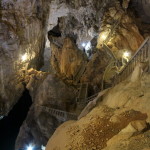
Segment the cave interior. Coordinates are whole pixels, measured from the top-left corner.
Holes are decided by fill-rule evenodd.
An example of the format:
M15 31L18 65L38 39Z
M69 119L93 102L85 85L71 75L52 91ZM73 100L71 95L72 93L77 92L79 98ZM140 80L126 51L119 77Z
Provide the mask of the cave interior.
M150 15L150 0L53 0L49 1L41 0L1 0L0 3L0 150L150 150L150 112L149 108L150 102Z

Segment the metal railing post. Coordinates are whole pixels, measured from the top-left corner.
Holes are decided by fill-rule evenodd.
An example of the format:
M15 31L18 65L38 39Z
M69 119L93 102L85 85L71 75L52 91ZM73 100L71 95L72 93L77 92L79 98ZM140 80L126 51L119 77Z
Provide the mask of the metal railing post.
M130 75L130 74L134 69L138 62L139 62L143 61L148 60L149 69L148 72L150 72L150 37L146 38L145 40L134 55L131 59L126 65L122 71L119 74L115 74L117 75L114 77L115 82L114 80L115 85L120 82L122 81Z
M148 65L149 69L148 71L150 74L150 40L148 40L148 49L147 47L148 52L148 56L149 66Z

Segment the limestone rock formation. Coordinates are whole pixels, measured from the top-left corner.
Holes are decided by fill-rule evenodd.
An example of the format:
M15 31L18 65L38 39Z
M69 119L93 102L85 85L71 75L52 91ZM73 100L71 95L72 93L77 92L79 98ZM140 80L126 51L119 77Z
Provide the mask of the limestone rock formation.
M101 82L103 79L103 74L105 70L105 69L109 62L109 58L106 52L95 50L95 52L91 57L89 60L85 53L77 48L74 41L72 39L68 38L67 37L64 41L62 49L53 43L51 43L52 56L51 57L51 65L55 71L58 75L58 76L63 77L69 79L74 81L72 82L76 82L76 77L77 77L79 72L83 70L83 72L79 78L80 82L85 82L89 83L93 90L94 93L95 92L94 89L99 91L101 88Z
M59 149L63 150L70 149L74 150L78 149L87 150L85 149L108 150L142 150L150 148L150 138L149 136L150 132L149 128L150 118L150 113L148 105L150 103L149 98L149 94L150 86L149 88L150 78L149 74L145 73L137 82L130 83L130 78L115 86L114 88L110 89L108 93L104 96L102 101L88 114L86 116L75 122L67 122L61 125L56 131L48 142L46 150L50 150ZM60 141L63 135L63 139L58 145L58 141Z
M128 4L129 0L124 0L122 6L119 0L85 0L23 0L0 0L0 118L9 112L18 100L25 88L29 90L33 103L29 111L26 119L21 127L16 142L16 149L21 148L32 142L38 146L45 145L50 137L52 136L47 146L47 150L55 150L59 149L64 150L74 150L111 149L111 147L115 150L128 150L134 147L137 150L145 150L150 147L149 138L149 129L150 115L149 108L150 86L149 75L141 73L135 80L135 76L132 76L132 80L126 80L115 87L109 90L107 95L103 96L103 101L97 104L99 97L90 103L84 110L80 120L76 121L70 121L63 124L64 120L52 115L49 110L52 108L70 112L78 112L77 108L76 99L78 94L77 83L88 83L90 90L85 95L91 95L100 91L104 76L103 74L107 65L111 62L110 58L105 51L94 51L91 57L87 57L84 51L85 49L83 45L91 42L93 44L90 50L94 49L99 35L98 43L97 47L101 49L105 37L104 33L107 34L112 30L114 31L107 44L117 57L120 58L123 51L127 49L134 53L137 49L144 39L138 29L132 15L132 11L127 11ZM49 64L45 67L47 72L39 71L43 65L43 54L48 55L44 59L53 67L48 69ZM142 34L146 37L150 31L146 31ZM141 140L136 147L136 139ZM115 143L116 139L119 139L119 143ZM144 6L146 10L148 6ZM143 25L140 29L144 29ZM59 129L55 130L60 125ZM146 30L148 29L146 24ZM92 108L96 105L96 108Z
M35 70L35 69L32 68L27 71L26 72L24 77L24 81L23 82L25 83L27 91L28 90L29 90L31 97L32 95L32 97L34 101L34 97L36 94L36 92L40 85L45 79L49 73L44 72Z
M149 134L149 131L147 131L143 134L142 135L142 131L147 128L147 125L145 121L141 120L136 120L138 121L134 121L130 123L129 123L127 127L123 129L115 136L107 142L107 147L102 150L115 150L124 149L122 150L127 149L134 149L132 150L137 149L144 149L142 150L149 148L149 144L150 144L149 142L144 142L150 139L145 136L147 134ZM137 144L136 141L136 140L140 140L139 144L138 142ZM134 136L134 134L137 134L137 136ZM134 144L136 143L136 145Z
M67 111L73 111L74 104L76 95L76 90L62 82L59 78L54 75L50 74L46 75L42 75L44 76L39 80L36 79L32 82L36 82L34 84L30 84L30 86L28 85L31 96L32 94L33 103L28 114L28 115L21 128L16 142L16 149L21 148L24 144L28 144L32 141L37 145L42 145L42 144L46 145L47 141L53 133L58 126L63 122L61 119L57 118L51 114L46 111L46 108L53 108L62 110ZM32 89L35 88L35 85L38 85L38 88L35 90ZM38 74L40 75L41 74L36 72L35 76L36 78ZM30 70L29 74L30 73L32 75ZM32 78L29 79L32 80Z
M84 53L76 47L75 43L69 38L66 38L64 41L63 46L62 48L58 48L57 46L52 43L51 50L52 50L51 65L57 72L57 74L59 74L70 79L74 79L73 78L80 68L82 64L86 62L87 61L87 57L86 57L85 53Z
M69 39L65 39L64 44L62 50L61 60L60 62L61 66L60 67L60 71L61 73L66 75L67 77L71 77L72 75L72 78L79 69L83 62L84 64L86 60L87 59L84 53L75 47L75 44Z
M106 53L98 50L97 51L92 57L89 61L86 66L86 69L83 75L82 74L81 82L87 82L92 86L94 91L92 92L96 92L100 91L101 87L101 83L103 79L103 74L105 70L105 69L109 62L109 58Z
M61 0L63 1L56 0L53 0L50 5L50 12L48 26L48 31L54 30L53 29L54 27L58 25L61 33L61 36L65 38L66 37L69 35L71 37L72 37L77 40L78 47L81 48L82 48L82 43L85 42L91 41L97 34L99 25L101 21L100 17L101 18L103 14L103 11L108 2L109 1L103 0L98 0L100 1L94 0L87 0L69 1Z
M43 57L42 56L44 46L45 30L45 22L46 18L47 6L48 6L46 2L42 1L34 2L36 1L25 0L17 2L12 0L1 0L0 3L0 88L1 86L0 95L0 105L5 105L5 111L1 110L0 115L6 115L6 112L9 112L20 96L23 90L23 87L17 85L22 84L16 80L16 75L21 68L25 68L30 67L38 68L41 66ZM27 56L26 60L22 60L21 57L25 55Z
M137 50L143 41L144 40L137 27L134 21L133 15L130 14L132 13L126 12L124 11L119 2L116 1L116 2L113 6L109 7L108 11L106 11L103 17L103 21L100 27L100 32L98 40L98 44L97 47L100 48L103 43L104 42L108 43L107 44L116 56L118 58L120 58L122 55L123 51L127 50L133 53ZM106 38L109 37L108 39ZM110 35L112 36L109 36Z

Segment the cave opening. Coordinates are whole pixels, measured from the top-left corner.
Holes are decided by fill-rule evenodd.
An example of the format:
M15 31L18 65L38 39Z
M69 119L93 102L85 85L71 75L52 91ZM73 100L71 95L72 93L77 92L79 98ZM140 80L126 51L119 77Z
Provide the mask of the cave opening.
M15 142L21 126L26 117L30 107L32 103L32 100L28 90L25 90L21 97L17 103L9 113L8 116L4 117L1 121L0 119L0 150L14 150L15 148Z
M63 46L62 45L62 40L60 40L62 35L62 34L59 28L59 24L57 24L57 25L52 28L52 29L47 31L45 38L46 39L45 42L44 55L43 53L44 59L44 64L40 70L44 72L52 72L52 69L50 65L51 51L50 44L51 42L58 46L59 47Z
M61 37L61 32L59 28L59 25L55 25L57 26L53 27L53 29L49 31L48 32L48 38L50 38L52 36L57 37Z

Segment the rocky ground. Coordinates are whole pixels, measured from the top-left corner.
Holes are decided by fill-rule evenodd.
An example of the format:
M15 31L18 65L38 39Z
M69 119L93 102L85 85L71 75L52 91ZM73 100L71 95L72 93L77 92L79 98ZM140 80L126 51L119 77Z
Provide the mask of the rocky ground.
M77 121L73 121L67 122L61 125L56 131L48 142L46 150L82 150L102 150L100 149L107 150L146 150L150 149L150 115L149 106L150 76L149 74L145 73L141 78L134 82L131 82L130 78L123 82L115 86L114 88L110 89L108 93L103 96L103 100L98 103L97 106L84 117Z
M20 131L16 141L16 149L17 149L28 143L32 141L37 145L41 146L46 144L48 139L49 139L50 135L52 135L55 130L55 128L59 126L62 122L62 120L51 115L45 110L45 106L47 108L53 108L70 112L71 111L73 110L73 103L77 94L77 90L74 88L69 86L59 79L56 75L39 71L33 70L35 69L30 69L25 75L22 79L26 87L29 91L32 98L33 103L31 107L26 119L20 129ZM48 121L47 125L44 123Z

